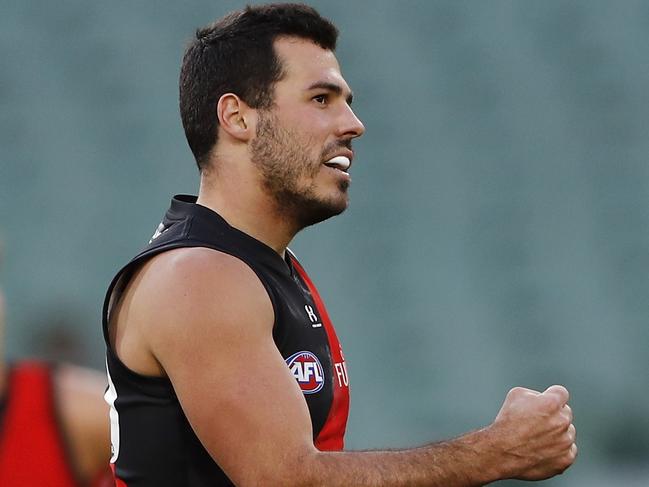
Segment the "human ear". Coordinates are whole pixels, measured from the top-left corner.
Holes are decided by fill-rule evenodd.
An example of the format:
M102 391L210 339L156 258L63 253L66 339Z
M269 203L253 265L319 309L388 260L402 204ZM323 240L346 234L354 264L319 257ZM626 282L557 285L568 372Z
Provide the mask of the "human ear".
M251 113L252 111L248 105L236 95L232 93L227 93L222 95L217 104L217 114L220 128L235 139L242 141L248 141L254 133L251 129Z

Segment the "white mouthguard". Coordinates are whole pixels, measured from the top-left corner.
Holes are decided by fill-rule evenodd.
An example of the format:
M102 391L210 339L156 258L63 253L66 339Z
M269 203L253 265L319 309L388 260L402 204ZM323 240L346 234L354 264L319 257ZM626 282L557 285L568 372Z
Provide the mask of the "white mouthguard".
M351 163L349 158L344 156L338 156L333 158L326 162L327 165L334 165L338 167L343 170L347 170L350 167Z

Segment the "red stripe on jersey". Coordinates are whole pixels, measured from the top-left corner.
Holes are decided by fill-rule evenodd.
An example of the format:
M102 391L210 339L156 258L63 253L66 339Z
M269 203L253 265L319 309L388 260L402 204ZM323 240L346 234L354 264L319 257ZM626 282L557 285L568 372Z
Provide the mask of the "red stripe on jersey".
M110 466L111 472L112 470L113 477L115 481L115 487L128 487L126 483L122 480L118 478L115 472L115 464L111 462Z
M327 334L333 367L332 376L334 390L331 408L326 421L315 440L315 446L322 451L341 451L344 447L344 436L348 417L350 400L347 371L341 347L334 328L321 298L315 286L305 271L292 255L292 261L299 274L308 287L324 325Z
M34 362L23 362L13 368L6 389L6 410L2 419L0 445L0 486L32 486L69 487L78 485L69 462L62 432L59 428L59 420L55 413L55 402L51 371L47 365Z

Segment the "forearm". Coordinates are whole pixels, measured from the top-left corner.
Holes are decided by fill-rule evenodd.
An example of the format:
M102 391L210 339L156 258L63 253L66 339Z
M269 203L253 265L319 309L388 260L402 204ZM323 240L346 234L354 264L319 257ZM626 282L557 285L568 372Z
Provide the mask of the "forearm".
M497 470L498 461L497 454L490 446L489 431L484 429L460 437L455 439L406 450L349 452L325 452L317 453L304 462L302 472L305 476L299 479L298 485L304 485L330 487L345 486L372 487L376 486L389 487L403 486L416 487L466 487L481 486L500 478L500 474Z
M573 463L578 451L575 441L576 431L572 422L572 411L567 404L568 392L561 386L552 386L542 393L516 387L510 391L496 419L490 426L454 439L413 449L394 451L319 453L308 455L309 461L304 462L304 477L296 485L332 487L353 485L360 487L394 487L398 486L421 487L468 487L481 486L500 479L516 478L524 480L542 480L561 473Z

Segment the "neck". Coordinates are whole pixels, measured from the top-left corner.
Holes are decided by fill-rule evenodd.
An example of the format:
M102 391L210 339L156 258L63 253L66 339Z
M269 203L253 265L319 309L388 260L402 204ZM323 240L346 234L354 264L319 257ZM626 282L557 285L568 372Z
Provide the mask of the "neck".
M299 230L290 219L286 218L273 200L263 192L259 185L253 184L238 184L239 181L219 175L219 178L209 174L202 174L197 203L216 212L221 216L232 226L269 246L283 258L287 246Z

